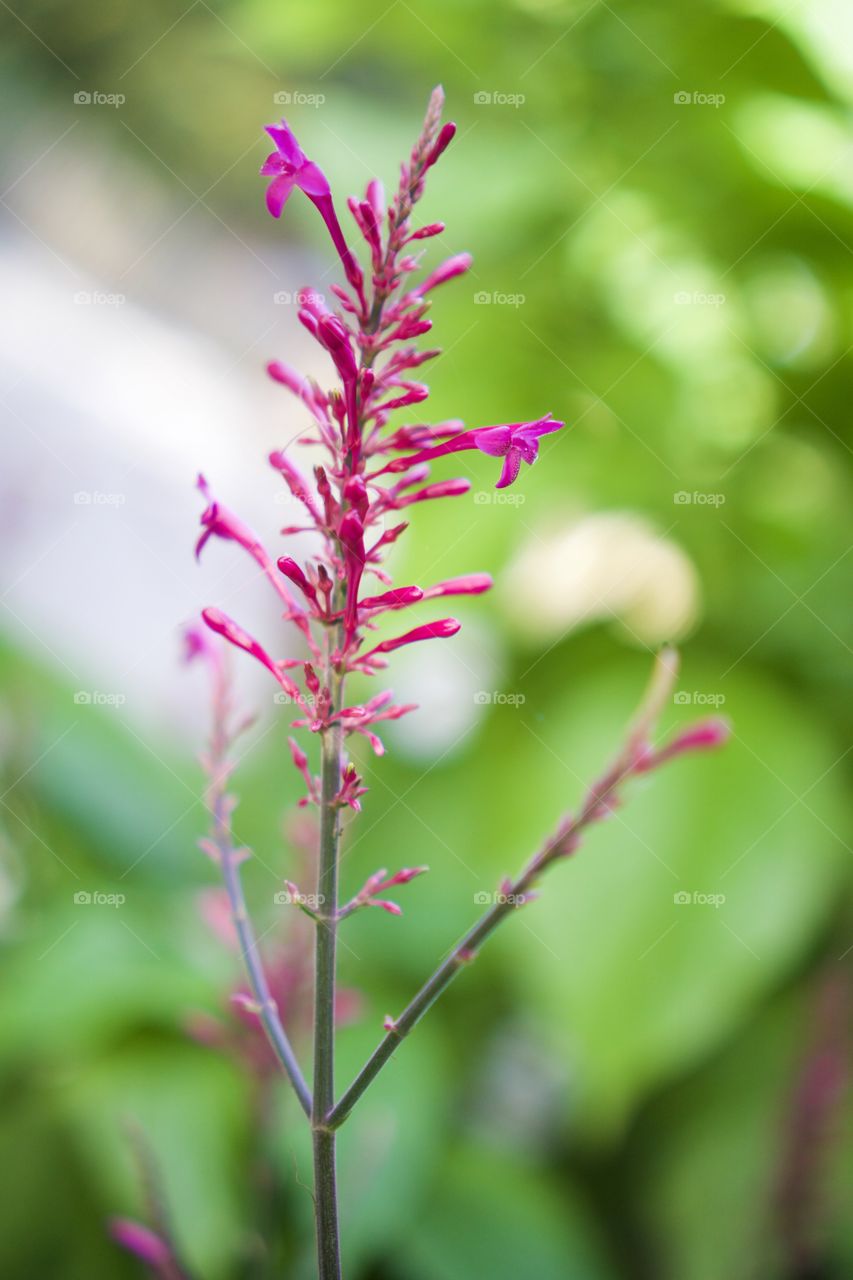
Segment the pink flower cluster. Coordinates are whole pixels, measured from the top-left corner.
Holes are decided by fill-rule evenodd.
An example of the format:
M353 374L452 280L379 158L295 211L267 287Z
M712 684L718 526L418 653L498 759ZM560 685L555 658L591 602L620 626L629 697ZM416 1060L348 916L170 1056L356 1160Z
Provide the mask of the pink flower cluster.
M453 616L416 622L381 640L372 635L388 614L399 614L428 600L483 593L492 585L488 574L475 573L424 586L394 586L383 567L383 557L408 526L403 514L416 504L464 495L471 487L467 478L429 479L429 463L467 449L503 460L496 487L512 485L523 463L535 462L541 437L564 426L549 414L527 422L464 429L458 421L392 424L393 415L404 415L427 398L428 391L415 372L439 351L416 346L432 327L428 314L431 291L468 271L471 256L458 253L419 280L418 246L443 231L443 223L414 226L413 215L427 176L454 136L455 124L439 124L443 97L440 88L432 97L424 126L387 208L380 182L369 182L363 199L351 198L347 206L366 248L370 268L364 271L344 238L328 181L320 168L306 157L285 121L266 129L276 146L260 171L272 179L267 192L268 209L277 218L294 188L299 188L318 209L342 265L346 286L331 286L337 306L330 310L314 292L302 293L299 320L328 357L337 384L326 390L280 360L267 366L271 377L298 398L311 423L299 442L321 452L309 478L286 450L273 451L269 460L303 513L302 521L281 531L286 535L309 530L319 536L317 553L303 564L287 554L274 559L247 525L212 497L203 477L198 484L207 500L197 552L213 537L237 543L254 559L280 600L284 618L299 630L308 659L272 656L266 647L217 607L203 610L206 626L264 665L299 712L293 726L319 733L338 723L346 735L362 734L379 754L384 749L375 727L415 709L394 703L390 692L381 692L361 705L336 707L327 674L376 673L394 650L420 641L451 638L461 626ZM357 809L363 787L351 764L343 765L337 802ZM292 761L306 782L305 803L318 803L319 788L303 749L291 739Z

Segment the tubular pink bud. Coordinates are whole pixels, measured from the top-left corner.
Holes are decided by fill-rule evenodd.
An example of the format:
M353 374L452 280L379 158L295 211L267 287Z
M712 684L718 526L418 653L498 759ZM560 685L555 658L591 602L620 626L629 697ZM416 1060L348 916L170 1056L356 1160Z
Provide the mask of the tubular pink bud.
M436 222L425 226L412 233L409 237L410 241L418 240L432 237L442 233L446 228L444 222Z
M391 400L385 402L380 406L381 412L386 412L424 401L429 395L429 388L422 384L407 384L405 393Z
M727 721L721 718L711 718L698 722L689 727L659 749L650 749L642 755L635 766L634 772L647 772L668 760L696 751L714 749L725 744L731 735L731 730Z
M461 576L437 584L424 592L424 598L437 598L451 595L480 594L492 588L493 581L490 575L483 573L476 573Z
M316 590L307 578L303 571L291 557L280 557L277 562L278 569L302 591L309 600L316 603Z
M454 256L448 259L433 272L416 288L415 292L418 296L422 296L433 289L468 271L473 261L471 254L466 252Z
M438 621L421 625L398 637L382 642L364 656L368 657L374 654L388 653L411 643L434 638L449 638L456 634L461 628L461 624L457 619L447 618Z
M444 124L439 133L435 143L426 161L426 167L428 168L434 165L449 145L456 133L457 127L454 122L448 122Z
M409 495L405 495L397 500L394 505L400 507L423 501L447 497L462 496L471 490L471 481L464 478L456 478L429 485Z
M358 604L361 609L379 610L403 608L418 602L424 598L424 593L417 585L400 588L394 588L380 595L362 599Z
M232 644L250 654L271 672L287 693L291 696L298 697L298 688L282 671L280 665L276 663L253 637L219 609L210 607L202 610L202 617L207 626L216 633L222 636Z

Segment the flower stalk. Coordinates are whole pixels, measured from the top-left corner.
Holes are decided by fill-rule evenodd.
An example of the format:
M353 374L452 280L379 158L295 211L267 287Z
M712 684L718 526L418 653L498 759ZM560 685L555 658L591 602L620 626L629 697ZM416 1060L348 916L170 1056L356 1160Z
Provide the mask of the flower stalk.
M268 209L277 218L292 192L299 188L317 209L330 236L347 285L332 285L336 309L308 290L300 294L299 320L325 353L337 377L330 391L276 359L267 367L272 378L295 397L311 422L302 440L321 458L308 478L286 450L274 450L269 459L293 498L299 520L282 533L312 532L317 550L306 562L271 555L250 528L213 497L205 479L198 482L207 502L197 551L216 540L236 544L251 557L272 589L294 644L282 658L216 606L201 614L216 643L199 628L189 632L190 656L205 656L213 674L214 727L207 767L212 830L203 847L219 867L253 996L251 1007L309 1119L312 1130L318 1277L340 1280L341 1264L335 1158L336 1133L399 1045L504 919L531 900L545 871L574 853L587 829L611 814L629 780L683 754L719 744L727 734L722 722L708 721L655 748L651 737L675 676L676 656L669 648L659 656L648 693L615 761L513 880L505 880L485 914L471 927L397 1018L386 1020L383 1040L340 1098L335 1095L336 956L338 928L356 910L377 906L397 917L402 909L381 894L415 879L426 867L376 871L353 897L340 901L339 878L343 814L358 814L366 788L350 753L351 742L366 742L378 756L385 750L377 729L417 708L394 703L390 689L374 694L361 705L349 705L345 693L350 674L374 679L402 646L452 639L462 624L452 616L400 624L397 615L451 596L479 596L493 585L489 575L470 571L436 584L395 586L383 565L386 554L408 527L399 514L430 500L464 499L472 484L465 475L429 481L431 464L470 453L501 461L495 488L511 486L564 424L547 412L527 421L466 429L460 421L391 423L418 410L430 391L415 375L439 350L417 348L416 341L430 331L430 293L468 271L471 256L457 253L415 283L421 245L445 229L438 221L417 228L412 221L428 175L455 135L453 123L441 124L443 93L434 91L422 129L389 205L377 180L347 203L370 260L366 272L347 243L325 174L302 150L285 121L267 128L277 150L265 161ZM299 804L319 809L315 902L287 881L288 895L314 926L313 1090L307 1086L271 992L247 910L238 868L248 851L235 846L231 828L232 798L227 794L230 706L222 649L230 645L248 654L268 672L296 716L290 727L307 735L306 748L289 738L290 757L306 788ZM316 740L319 774L312 772L310 739Z
M341 1275L336 1172L336 1134L326 1122L335 1098L334 1058L335 1046L336 952L338 922L338 887L341 828L341 806L338 799L342 776L343 734L339 718L335 718L322 735L321 772L321 819L318 866L315 953L314 1055L314 1092L311 1118L314 1162L314 1185L318 1270L320 1280L336 1280ZM344 678L331 669L331 660L326 675L331 694L330 709L334 717L339 717L342 707Z

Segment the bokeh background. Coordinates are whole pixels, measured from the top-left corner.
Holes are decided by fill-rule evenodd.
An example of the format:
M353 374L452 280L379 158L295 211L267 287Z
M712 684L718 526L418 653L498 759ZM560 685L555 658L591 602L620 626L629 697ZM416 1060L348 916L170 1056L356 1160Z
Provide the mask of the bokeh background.
M310 1165L300 1118L283 1092L242 1069L247 1040L227 1005L238 967L204 918L213 869L194 844L206 825L197 755L207 726L202 673L180 667L180 624L215 602L278 645L274 608L234 547L211 545L201 568L193 563L197 470L271 542L292 516L263 458L301 429L299 410L262 372L273 356L328 376L296 320L297 287L329 288L335 269L318 217L297 192L280 225L263 208L261 126L284 112L342 200L377 173L393 184L434 83L442 82L460 134L431 179L422 217L447 221L442 252L474 251L474 270L435 295L431 415L480 424L554 412L570 423L499 505L490 459L467 459L473 493L418 514L393 563L400 582L488 569L498 587L459 611L465 627L455 641L394 656L394 690L424 707L388 737L387 757L363 762L371 788L343 864L352 891L376 867L428 862L432 873L406 888L402 919L366 912L346 928L341 980L358 995L357 1018L340 1032L342 1084L504 874L519 866L608 757L662 640L680 640L685 658L668 726L711 710L730 716L735 736L724 753L680 762L645 786L496 938L397 1056L341 1139L347 1274L373 1280L617 1280L812 1280L853 1275L849 1021L853 923L843 801L849 733L851 259L853 19L843 0L636 0L378 0L318 3L12 0L2 6L2 506L0 1129L0 1273L11 1280L139 1275L106 1235L112 1214L151 1220L152 1199L165 1202L188 1266L208 1280L310 1274ZM256 852L245 873L265 947L298 978L304 921L273 901L284 876L311 878L292 810L300 788L286 756L287 710L240 664L241 698L259 717L241 752L236 831ZM306 1052L298 988L285 1015ZM120 906L74 900L80 894L122 895Z

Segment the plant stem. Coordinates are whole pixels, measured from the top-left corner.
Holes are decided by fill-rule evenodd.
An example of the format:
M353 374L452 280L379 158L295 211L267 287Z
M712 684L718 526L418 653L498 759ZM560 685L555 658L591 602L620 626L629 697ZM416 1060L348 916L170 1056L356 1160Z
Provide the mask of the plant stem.
M258 1006L258 1013L272 1049L291 1082L301 1106L309 1118L312 1111L311 1093L301 1071L281 1021L277 1005L270 992L248 911L237 862L237 853L233 846L225 812L225 795L217 797L214 806L214 834L220 857L221 870L233 921L253 995Z
M314 1025L314 1100L312 1113L315 1213L316 1217L318 1272L320 1280L338 1280L341 1275L335 1161L335 1132L328 1126L327 1117L334 1103L334 1039L338 889L338 867L340 836L340 809L335 799L342 782L341 772L343 737L339 721L334 721L323 733L321 773L321 825L317 892ZM332 670L330 660L328 670L328 683L331 693L331 716L337 715L342 705L344 676Z

